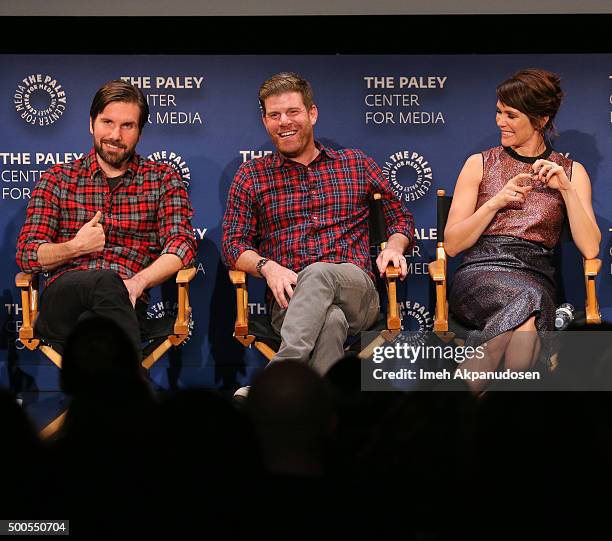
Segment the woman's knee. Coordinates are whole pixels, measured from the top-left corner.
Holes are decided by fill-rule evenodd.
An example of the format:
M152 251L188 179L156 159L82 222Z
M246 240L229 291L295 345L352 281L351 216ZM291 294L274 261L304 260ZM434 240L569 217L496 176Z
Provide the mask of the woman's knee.
M536 323L535 325L536 316L532 315L520 325L513 330L516 331L536 331Z

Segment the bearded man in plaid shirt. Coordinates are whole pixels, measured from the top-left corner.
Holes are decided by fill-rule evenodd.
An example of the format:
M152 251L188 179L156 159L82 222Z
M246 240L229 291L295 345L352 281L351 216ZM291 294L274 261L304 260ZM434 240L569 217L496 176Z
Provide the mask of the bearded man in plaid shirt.
M402 280L407 274L407 266L403 254L413 241L414 226L412 217L395 197L377 164L360 150L332 150L315 141L313 131L318 115L310 83L295 73L280 73L263 82L259 92L263 123L276 149L276 153L244 163L236 173L229 194L223 224L223 255L227 266L265 278L270 292L272 325L282 338L280 349L271 362L294 360L308 363L321 374L343 356L343 344L346 337L373 326L379 311L379 301L370 264L368 221L368 201L374 193L381 193L389 240L375 262L382 277L389 262L400 268ZM240 388L234 396L245 397L249 388Z
M54 166L42 175L33 192L17 244L16 264L25 272L48 272L49 276L41 298L40 311L36 324L37 334L61 353L65 340L79 319L90 314L114 319L127 333L139 352L140 334L137 313L143 315L146 310L147 289L161 283L194 260L196 249L191 223L192 208L183 182L170 166L143 159L134 152L149 113L147 101L139 89L121 80L106 83L95 95L90 110L90 132L93 137L93 147L87 156L74 162Z

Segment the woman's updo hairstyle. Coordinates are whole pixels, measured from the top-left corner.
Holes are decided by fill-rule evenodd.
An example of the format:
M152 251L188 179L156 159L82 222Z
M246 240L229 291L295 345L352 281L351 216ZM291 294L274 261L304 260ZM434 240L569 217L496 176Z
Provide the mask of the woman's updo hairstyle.
M519 71L498 86L496 90L497 98L502 104L517 109L529 117L534 128L540 131L545 138L551 135L557 135L553 122L561 104L564 95L560 85L560 77L556 74L546 70L531 68ZM542 120L543 116L549 116L548 121L542 126Z

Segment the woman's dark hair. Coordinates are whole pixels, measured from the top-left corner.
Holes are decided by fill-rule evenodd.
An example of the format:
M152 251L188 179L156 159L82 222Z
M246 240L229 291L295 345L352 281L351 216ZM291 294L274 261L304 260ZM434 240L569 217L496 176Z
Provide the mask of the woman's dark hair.
M139 126L140 132L148 120L149 110L148 104L145 97L140 89L122 80L114 80L107 83L98 90L93 99L90 110L90 117L93 124L96 118L110 102L122 102L135 103L140 108Z
M517 109L529 117L533 126L542 132L543 136L556 133L553 121L558 111L564 95L560 85L560 78L557 74L541 69L530 68L516 72L513 76L500 84L496 89L497 99L505 105ZM544 116L549 116L548 121L542 126L541 121Z

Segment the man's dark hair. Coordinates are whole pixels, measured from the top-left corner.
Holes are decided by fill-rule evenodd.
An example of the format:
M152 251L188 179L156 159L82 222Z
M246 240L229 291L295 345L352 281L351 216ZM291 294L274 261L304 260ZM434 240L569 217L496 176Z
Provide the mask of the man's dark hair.
M122 80L114 80L107 83L98 90L93 99L90 110L90 118L93 123L98 115L102 112L107 105L113 102L125 102L137 104L140 110L139 127L141 132L148 119L149 111L148 104L145 97L140 89Z
M313 91L309 82L298 74L293 72L281 72L271 77L263 82L259 90L259 98L262 114L265 114L265 101L268 97L278 95L289 92L299 92L302 96L303 101L307 111L310 110L314 103L313 98Z

